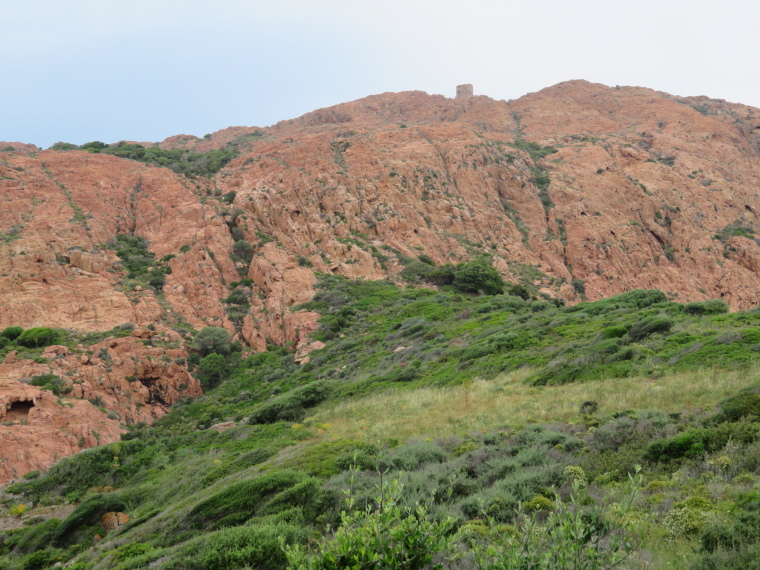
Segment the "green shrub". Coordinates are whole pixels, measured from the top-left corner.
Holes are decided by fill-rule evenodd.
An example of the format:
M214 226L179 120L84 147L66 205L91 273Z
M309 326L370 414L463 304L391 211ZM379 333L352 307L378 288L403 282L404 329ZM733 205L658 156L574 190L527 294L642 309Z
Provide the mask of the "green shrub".
M753 240L755 236L755 232L753 228L745 226L737 219L735 222L724 227L719 233L714 236L715 239L724 243L732 237L739 236L746 237Z
M281 545L290 545L306 539L307 530L284 522L259 524L252 526L228 528L193 539L182 546L174 557L174 561L163 567L191 570L225 570L233 568L254 568L258 570L280 570L286 567L287 559Z
M253 246L249 243L243 240L240 240L233 243L233 255L238 257L242 261L249 265L252 260L253 254Z
M53 536L61 521L56 518L52 518L24 529L20 529L13 535L6 535L0 539L0 554L8 551L12 551L17 554L28 554L45 548L50 546Z
M351 467L355 467L360 470L365 471L373 471L377 469L378 465L378 449L373 445L369 444L365 444L357 449L350 450L338 456L335 460L335 466L340 471L348 471Z
M599 334L599 339L606 339L621 338L626 335L628 331L627 327L621 325L617 325L602 329Z
M158 146L145 147L140 144L123 141L114 144L108 145L99 141L94 141L80 146L80 149L93 153L109 154L119 157L138 161L148 164L169 168L175 172L190 177L202 176L207 177L217 172L240 152L238 140L228 143L223 149L215 149L205 152L193 152L188 149L162 149Z
M740 552L754 544L758 546L758 537L760 537L760 495L755 491L747 493L742 493L737 496L735 508L731 509L727 519L706 528L700 537L701 548L702 552L711 554L726 551Z
M285 460L281 463L283 467L292 469L325 479L353 465L353 455L367 458L367 462L373 462L371 454L377 450L374 446L355 440L345 440L341 440L322 442L307 446L298 452L293 458ZM343 458L342 464L337 463L339 458Z
M467 263L461 264L454 270L454 278L452 284L456 289L466 293L477 293L481 292L488 295L495 295L503 293L505 284L503 279L499 273L492 265L489 259L483 258L478 258Z
M404 263L404 268L400 273L401 278L410 283L418 283L421 281L431 281L437 274L437 269L434 264L430 264L420 261L410 259Z
M732 542L730 546L723 549L718 549L713 552L708 554L704 554L699 558L690 566L690 570L747 570L754 567L760 558L760 544L753 544L743 548L739 545Z
M71 143L60 141L53 144L49 149L50 150L62 151L77 150L80 148L78 145Z
M18 338L24 331L23 327L17 326L9 326L0 332L0 336L12 341Z
M528 153L532 160L536 161L542 159L550 154L557 153L559 149L549 146L542 146L538 143L531 141L527 141L521 138L517 138L513 143L506 143L510 146L516 149L525 151Z
M379 462L380 469L394 469L404 471L410 471L418 469L422 465L428 463L441 463L447 460L447 454L438 446L430 442L418 442L399 447L388 452Z
M656 290L651 290L638 289L610 297L607 301L615 303L621 303L635 307L640 309L649 307L655 304L667 302L667 297L662 291Z
M201 483L204 487L210 485L216 481L234 472L262 463L276 454L276 450L269 448L261 448L239 456L232 461L227 462L212 469L202 478Z
M229 375L229 366L226 358L222 354L212 353L204 357L200 362L198 366L197 375L201 382L201 386L204 391L208 391L217 385Z
M642 340L652 334L657 333L664 333L669 331L674 324L673 320L667 317L661 316L652 316L638 321L629 329L628 334L631 341L636 342Z
M56 336L55 331L47 327L36 327L23 331L16 339L17 344L30 348L38 348L48 346L52 344L56 341Z
M142 543L131 543L117 548L112 558L113 562L120 562L145 555L154 550L150 545Z
M36 502L49 493L56 493L62 496L71 496L77 500L89 489L97 485L117 485L122 483L141 467L142 463L138 461L128 463L122 460L122 464L117 470L114 466L121 456L144 453L142 459L150 461L152 454L158 452L158 448L149 448L144 441L135 440L100 446L81 451L75 455L63 458L47 470L42 476L32 480L17 481L10 488L15 493L23 493Z
M190 510L185 520L186 524L195 529L211 529L242 524L262 510L264 505L284 491L293 487L302 482L308 477L304 474L289 470L280 470L267 473L246 481L234 484L202 501ZM287 506L299 506L297 502Z
M265 424L280 421L300 421L304 416L306 408L312 407L325 400L333 390L334 384L330 381L315 381L300 387L261 405L251 414L249 420L250 424Z
M585 295L586 290L585 287L585 281L581 279L573 279L572 284L574 291L577 295Z
M554 505L553 501L546 497L540 495L536 495L524 503L523 504L524 509L529 512L542 511L551 511Z
M520 284L512 283L506 284L506 293L511 296L518 297L526 301L530 299L531 297L530 291L524 285Z
M719 298L701 302L694 302L684 305L683 309L686 314L702 316L700 315L710 315L723 314L727 313L729 308L727 303Z
M760 394L751 390L743 391L721 402L720 406L721 410L716 417L719 421L727 421L734 422L739 421L742 417L754 415L760 415Z
M353 502L349 500L347 512L342 512L340 525L331 538L324 537L318 540L313 551L309 552L297 545L285 547L285 552L291 569L330 570L340 568L370 569L377 568L419 570L430 568L435 554L449 551L452 543L450 533L455 521L450 518L436 521L428 513L428 505L420 505L415 509L400 507L399 502L403 486L395 479L390 485L382 487L374 503L379 506L375 509L370 507L363 511L355 511Z
M224 355L230 354L230 347L232 335L225 329L217 327L203 327L195 336L191 344L192 348L205 357L213 353Z
M75 541L75 535L87 526L99 524L100 519L106 512L122 511L127 507L120 494L111 493L102 495L95 495L83 501L55 530L52 537L52 543L57 546L65 546Z
M617 506L619 511L618 516L612 517L607 516L607 507L598 505L589 497L581 495L580 486L575 485L568 504L559 504L545 517L530 516L522 512L517 519L516 531L500 532L492 517L488 517L488 531L492 539L488 541L470 541L474 556L474 567L480 570L517 570L542 569L563 570L567 568L592 570L617 567L629 557L632 552L642 544L642 535L627 515L631 510L637 497L640 478L632 480L622 500ZM539 502L543 504L544 497L540 497Z
M22 568L25 570L41 570L57 566L60 566L60 562L65 560L62 550L56 549L50 550L43 550L35 552L25 559Z
M30 384L52 392L56 395L64 394L70 392L72 388L65 385L65 381L59 377L53 374L44 374L42 375L38 375L31 378Z
M261 515L274 515L289 510L296 506L307 520L314 520L321 514L323 509L322 498L327 496L322 490L322 481L314 477L310 477L279 493L264 505L261 511Z
M649 461L666 462L683 458L694 458L699 457L707 453L716 451L724 447L729 440L745 444L755 441L758 437L759 423L725 423L713 428L695 428L671 438L653 442L647 447L644 457Z

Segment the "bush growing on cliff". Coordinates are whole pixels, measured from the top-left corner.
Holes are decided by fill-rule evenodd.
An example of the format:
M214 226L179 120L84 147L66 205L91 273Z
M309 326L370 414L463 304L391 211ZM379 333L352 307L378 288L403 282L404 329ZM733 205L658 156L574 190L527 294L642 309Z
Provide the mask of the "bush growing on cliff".
M77 150L80 148L78 145L71 143L60 141L53 144L49 149L50 150L62 151Z
M17 326L9 326L0 332L0 336L8 339L12 341L18 338L24 331L23 327Z
M466 263L458 265L454 272L454 278L452 284L457 290L467 293L477 293L482 292L488 295L495 295L503 293L505 285L503 279L497 270L491 264L490 259L481 257Z
M66 387L65 382L62 378L53 374L44 374L31 377L30 384L52 392L56 395L65 394L71 391L72 387Z
M485 256L479 257L468 262L453 265L447 264L440 266L435 266L431 259L425 255L426 260L419 261L409 258L401 259L405 266L401 273L401 277L412 283L423 281L439 286L445 286L450 285L460 292L472 294L482 293L490 295L503 294L505 283L499 272L493 267L489 258Z
M197 333L192 342L192 348L198 352L203 358L213 353L229 356L232 336L227 330L217 327L204 327Z
M185 570L226 570L230 568L254 568L258 570L280 570L286 567L287 561L281 545L306 540L307 532L303 527L283 522L276 522L239 527L228 528L193 539L187 543L179 550L175 559Z
M720 404L721 410L716 416L716 420L735 422L746 416L760 416L760 396L755 389L750 389L741 392L725 400Z
M233 141L221 149L215 149L205 152L193 152L187 149L162 149L157 146L146 147L140 144L123 141L109 145L99 141L94 141L78 146L65 143L55 143L62 146L53 150L72 150L78 148L94 154L108 154L145 163L168 168L178 173L189 177L202 176L210 176L217 172L239 154L238 142Z
M138 279L157 289L161 289L165 283L165 277L172 273L168 261L175 256L171 255L166 256L160 260L155 260L155 254L148 250L149 243L145 237L133 235L119 234L108 243L108 247L114 249L121 260L128 273L127 277L131 279Z
M211 353L202 359L199 364L197 373L198 377L201 382L202 389L205 391L209 390L216 386L229 375L229 366L226 359L222 354L216 353Z
M16 338L16 343L27 348L38 348L48 346L54 343L56 339L55 331L47 327L34 327L23 332Z

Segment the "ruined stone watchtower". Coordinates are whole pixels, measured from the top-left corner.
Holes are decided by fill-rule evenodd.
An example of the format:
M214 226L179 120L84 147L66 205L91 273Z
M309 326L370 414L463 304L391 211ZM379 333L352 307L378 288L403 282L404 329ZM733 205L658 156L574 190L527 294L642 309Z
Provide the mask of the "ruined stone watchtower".
M463 84L456 87L456 95L455 99L465 99L469 98L473 96L473 84Z

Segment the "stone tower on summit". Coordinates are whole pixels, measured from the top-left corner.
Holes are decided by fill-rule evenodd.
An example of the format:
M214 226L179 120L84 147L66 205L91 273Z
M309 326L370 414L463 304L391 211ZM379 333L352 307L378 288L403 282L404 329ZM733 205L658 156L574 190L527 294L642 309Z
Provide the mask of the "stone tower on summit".
M456 95L455 99L465 99L469 98L473 96L473 84L463 84L456 87Z

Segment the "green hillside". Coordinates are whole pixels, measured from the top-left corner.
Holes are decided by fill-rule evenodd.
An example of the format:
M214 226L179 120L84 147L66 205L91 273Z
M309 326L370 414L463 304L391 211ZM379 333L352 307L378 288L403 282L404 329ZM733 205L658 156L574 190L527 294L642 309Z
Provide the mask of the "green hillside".
M62 460L44 473L31 473L4 490L3 509L26 520L23 529L0 532L0 567L34 569L61 563L71 568L170 568L174 569L385 568L749 568L760 554L760 373L760 311L729 313L722 300L678 305L658 291L633 291L604 300L565 307L511 286L512 295L471 295L447 286L434 290L324 276L314 299L303 307L323 314L315 337L327 344L304 364L296 363L292 347L271 347L265 353L245 355L220 332L206 328L195 337L192 362L207 394L179 404L153 426L132 426L121 442L91 449ZM121 511L130 517L120 528L106 532L102 515Z

